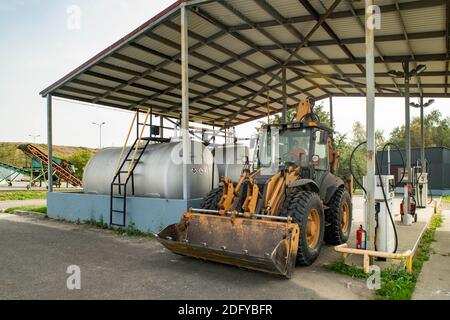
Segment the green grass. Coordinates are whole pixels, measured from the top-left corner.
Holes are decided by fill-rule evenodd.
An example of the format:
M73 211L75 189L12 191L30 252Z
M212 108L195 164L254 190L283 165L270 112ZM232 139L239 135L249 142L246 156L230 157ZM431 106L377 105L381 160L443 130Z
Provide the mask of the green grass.
M442 224L444 218L440 215L435 215L431 221L428 229L423 236L420 243L413 260L413 271L410 275L403 267L394 267L385 269L381 271L381 288L375 292L378 298L388 300L410 300L415 288L417 280L421 272L424 263L429 260L432 250L432 244L435 240L435 232ZM327 269L340 273L345 274L353 278L366 279L371 275L369 274L365 274L361 268L353 265L350 266L341 261L326 266Z
M442 196L442 201L446 203L450 203L450 196L444 196L443 198Z
M42 199L46 199L47 195L47 191L16 191L14 192L0 192L0 201L14 201L29 200Z
M16 211L20 211L31 212L37 213L45 215L47 214L47 207L45 206L19 206L17 207L12 207L5 210L6 213L12 213Z
M111 228L108 224L104 222L103 217L101 217L99 222L94 219L84 221L85 224L104 230L110 230L120 235L124 235L125 234L129 236L136 237L144 237L153 238L154 234L150 232L146 233L141 231L137 229L136 228L134 223L130 223L127 228L120 227L116 228ZM77 223L79 224L82 222L78 221Z

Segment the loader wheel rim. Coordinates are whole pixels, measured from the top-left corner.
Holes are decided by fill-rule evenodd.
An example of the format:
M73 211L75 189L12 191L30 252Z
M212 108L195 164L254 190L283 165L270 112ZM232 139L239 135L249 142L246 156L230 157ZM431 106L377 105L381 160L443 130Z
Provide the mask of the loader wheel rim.
M320 232L320 216L317 210L316 209L312 209L309 214L306 229L306 234L308 246L309 248L314 249L317 245L319 240Z
M342 210L341 225L342 231L345 235L349 230L350 222L350 207L348 203L346 201L343 205Z

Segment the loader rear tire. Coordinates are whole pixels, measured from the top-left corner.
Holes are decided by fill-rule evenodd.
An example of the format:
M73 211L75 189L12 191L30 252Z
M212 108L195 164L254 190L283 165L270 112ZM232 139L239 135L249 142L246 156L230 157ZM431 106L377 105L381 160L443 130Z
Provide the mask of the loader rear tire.
M352 221L352 203L350 195L345 188L340 188L334 194L329 204L329 208L326 217L327 225L325 229L325 236L324 238L326 243L332 245L339 245L347 242L350 234Z
M325 223L324 213L319 195L316 193L308 191L294 191L289 193L284 203L282 211L282 215L292 217L294 223L298 224L300 229L300 233L297 260L297 265L308 266L314 263L318 257L320 253L324 237Z
M215 189L208 193L206 197L204 197L201 207L202 209L211 210L218 210L218 205L221 198L223 194L223 189L224 188L220 187Z

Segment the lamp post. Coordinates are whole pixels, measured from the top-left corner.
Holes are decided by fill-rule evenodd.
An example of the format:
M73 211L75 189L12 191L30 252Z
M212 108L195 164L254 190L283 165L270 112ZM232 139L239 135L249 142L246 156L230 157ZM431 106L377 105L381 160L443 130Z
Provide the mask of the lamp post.
M426 70L426 65L421 64L414 69L410 70L410 63L411 62L407 61L402 64L403 66L403 71L398 71L392 70L388 72L388 75L395 78L404 78L405 114L405 133L406 155L406 169L408 177L408 180L405 192L404 207L405 216L404 223L409 225L413 222L410 219L410 215L408 214L410 206L409 188L410 188L412 180L411 157L411 146L410 123L410 81L413 76L417 76Z
M29 134L28 136L32 138L33 138L33 144L36 144L37 137L38 139L40 137L40 135L35 135Z
M107 122L98 123L92 122L92 124L99 127L99 134L100 132L99 139L100 140L99 149L103 148L102 147L102 128L106 123Z
M420 108L420 119L421 127L420 131L421 141L421 166L422 164L421 172L424 173L425 171L425 150L424 123L424 109L428 107L434 103L435 101L434 99L430 99L425 104L422 96L420 99L420 103L416 103L412 102L411 101L410 106L416 108Z

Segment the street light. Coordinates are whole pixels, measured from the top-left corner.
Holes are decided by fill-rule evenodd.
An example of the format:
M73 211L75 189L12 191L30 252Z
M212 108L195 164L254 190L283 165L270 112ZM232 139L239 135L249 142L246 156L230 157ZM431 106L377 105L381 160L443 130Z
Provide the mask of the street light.
M388 71L388 75L394 78L403 78L405 87L404 91L405 101L405 129L406 137L405 135L406 149L406 168L408 176L408 180L406 188L410 189L409 188L412 180L411 157L411 146L410 123L410 81L413 76L418 76L428 68L424 64L419 65L414 69L410 70L410 63L411 62L407 61L403 63L402 62L403 70L401 71L392 70ZM409 214L408 214L410 206L410 199L409 194L405 191L404 207L405 217L407 217L404 222L409 225Z
M36 144L36 139L40 137L40 135L35 135L29 134L28 136L32 138L33 138L33 143Z
M99 134L100 132L99 138L100 142L99 147L99 149L102 149L102 127L107 123L105 122L100 123L92 122L92 124L99 127Z
M420 113L421 133L421 172L424 173L425 171L425 155L424 128L424 108L426 108L433 104L435 101L434 99L430 99L425 103L423 103L423 97L420 98L420 103L416 103L412 102L411 101L410 106L416 108L420 108Z

